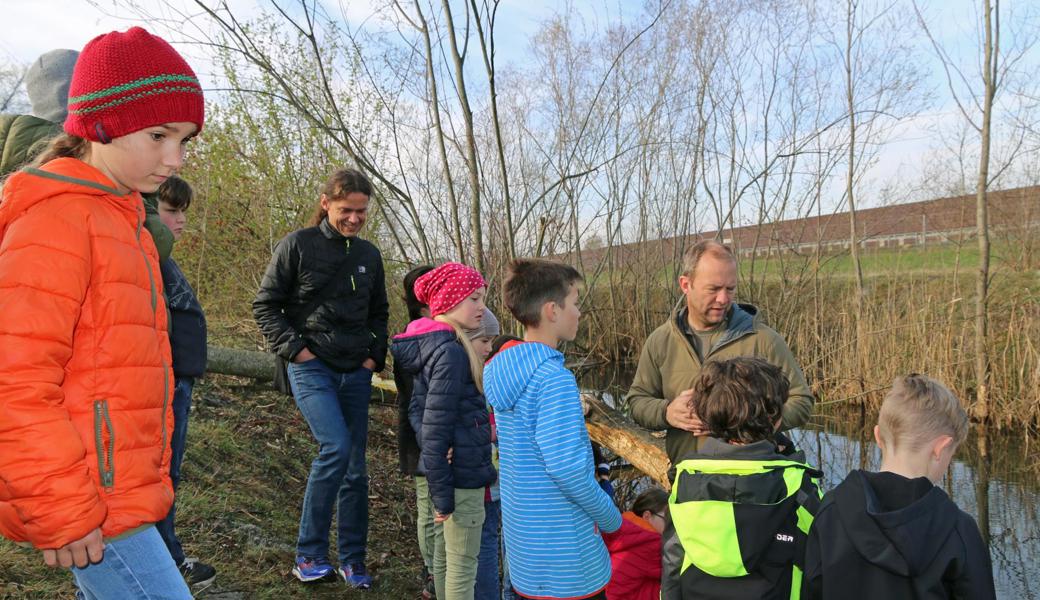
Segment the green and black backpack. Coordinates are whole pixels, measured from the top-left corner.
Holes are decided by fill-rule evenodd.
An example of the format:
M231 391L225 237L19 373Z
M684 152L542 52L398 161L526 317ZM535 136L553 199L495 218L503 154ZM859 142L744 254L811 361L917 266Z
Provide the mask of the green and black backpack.
M805 458L799 453L788 459L703 458L693 457L676 464L669 504L672 525L683 554L681 565L671 565L673 572L678 566L678 585L682 598L799 598L807 534L822 497L819 481L823 473L798 460Z

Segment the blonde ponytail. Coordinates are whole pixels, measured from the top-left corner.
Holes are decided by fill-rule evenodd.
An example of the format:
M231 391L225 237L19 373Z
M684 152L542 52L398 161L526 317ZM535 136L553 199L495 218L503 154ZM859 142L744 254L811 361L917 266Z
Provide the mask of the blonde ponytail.
M478 391L483 395L483 378L482 376L484 364L477 354L464 330L454 321L442 314L434 317L436 321L450 325L453 329L459 342L460 342L465 350L469 360L471 372Z

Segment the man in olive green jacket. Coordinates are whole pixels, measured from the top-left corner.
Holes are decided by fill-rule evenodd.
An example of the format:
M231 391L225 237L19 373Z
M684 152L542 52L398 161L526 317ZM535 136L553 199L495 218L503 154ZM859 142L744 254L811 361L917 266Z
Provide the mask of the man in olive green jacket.
M0 114L0 184L7 175L27 165L48 146L49 141L62 132L62 126L67 116L68 91L74 67L79 55L78 51L67 49L57 49L46 52L35 60L26 73L25 83L33 114ZM151 199L146 198L146 215L144 226L151 234L162 262L171 254L174 241L173 234L159 219L153 193Z
M736 259L727 247L711 240L694 245L684 256L684 274L678 280L684 296L668 320L654 331L645 342L634 379L627 396L633 420L651 430L667 430L666 451L672 464L698 449L698 436L708 433L690 407L691 390L704 362L744 356L758 356L781 368L790 381L789 395L784 407L781 428L786 430L805 424L811 416L814 399L797 362L784 340L777 332L765 325L754 306L733 302L737 281Z

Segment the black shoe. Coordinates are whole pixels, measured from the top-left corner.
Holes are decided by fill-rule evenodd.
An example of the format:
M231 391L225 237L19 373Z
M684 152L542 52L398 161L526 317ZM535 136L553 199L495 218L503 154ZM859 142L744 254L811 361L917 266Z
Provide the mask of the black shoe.
M205 588L212 584L215 579L216 573L215 568L207 564L200 562L194 558L186 558L184 562L178 567L180 572L191 589L198 591Z

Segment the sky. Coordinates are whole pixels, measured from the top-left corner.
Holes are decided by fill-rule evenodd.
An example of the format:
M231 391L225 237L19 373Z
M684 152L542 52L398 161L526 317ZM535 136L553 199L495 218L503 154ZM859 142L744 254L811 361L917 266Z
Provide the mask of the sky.
M0 63L28 64L44 51L61 47L78 49L97 34L142 23L130 18L114 16L113 0L3 0L4 19L0 23ZM934 144L928 127L947 120L960 119L951 100L940 99L930 110L899 125L892 133L868 179L884 181L904 176L918 165ZM563 4L550 0L503 0L499 11L496 35L499 63L522 62L529 51L529 37ZM970 29L977 16L976 2L968 0L934 1L920 0L935 20L935 30L941 41L954 53L971 51L976 42ZM381 25L373 7L385 4L386 0L321 0L332 14L343 12L349 25L377 28ZM572 0L571 6L581 13L590 27L614 18L621 12L634 10L642 3L635 0ZM180 45L179 49L186 55L207 88L214 85L210 60L196 46ZM163 5L181 6L190 11L198 10L190 0L135 0L152 13L164 13ZM225 0L240 14L256 14L258 6L267 4L261 0ZM940 96L944 93L941 73L936 69L930 76ZM1017 0L1025 5L1040 4L1040 0ZM285 0L282 4L290 7L297 0Z

